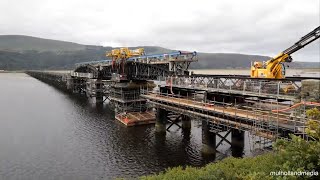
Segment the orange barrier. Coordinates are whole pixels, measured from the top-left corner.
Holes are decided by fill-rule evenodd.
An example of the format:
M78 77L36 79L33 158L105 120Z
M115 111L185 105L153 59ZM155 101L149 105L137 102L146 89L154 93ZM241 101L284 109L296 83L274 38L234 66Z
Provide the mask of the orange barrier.
M302 105L315 106L319 106L320 108L320 103L314 102L301 102L299 103L293 105L293 106L286 108L278 110L272 110L272 112L283 112L287 111L291 109L293 109Z

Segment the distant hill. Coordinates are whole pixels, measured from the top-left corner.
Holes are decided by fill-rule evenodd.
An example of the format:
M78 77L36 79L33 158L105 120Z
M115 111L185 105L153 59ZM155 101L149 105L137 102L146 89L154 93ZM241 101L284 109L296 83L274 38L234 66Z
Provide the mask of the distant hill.
M259 60L261 61L265 61L271 58L266 56L252 55L239 54L227 53L199 53L198 57L199 59L199 63L193 63L190 68L199 69L205 69L209 67L212 68L218 69L239 68L249 68L250 66L251 61Z
M0 69L11 70L36 69L73 69L75 63L106 59L105 54L106 51L110 51L113 47L107 46L107 47L91 45L85 45L69 42L45 39L27 36L13 35L0 35ZM213 68L217 69L240 68L249 68L251 61L259 60L262 61L267 60L271 57L264 56L226 53L198 53L199 61L195 63L192 63L190 68L197 69L208 69ZM174 50L156 46L142 46L147 54L155 54L171 52ZM319 67L319 63L305 62L294 62L290 64L291 68L310 68ZM128 47L134 49L140 47Z
M216 69L246 69L250 68L251 62L258 61L266 61L270 59L271 57L266 56L254 55L236 54L230 53L199 53L198 57L200 62L196 63L192 63L190 68L195 69L211 69L209 68ZM320 68L320 63L318 62L296 62L294 61L290 63L285 64L291 68Z
M0 35L0 49L4 50L13 51L27 51L31 50L43 52L46 51L54 51L58 52L63 51L76 51L83 50L87 47L85 45L69 42L64 41L52 40L34 37L29 36L15 35Z

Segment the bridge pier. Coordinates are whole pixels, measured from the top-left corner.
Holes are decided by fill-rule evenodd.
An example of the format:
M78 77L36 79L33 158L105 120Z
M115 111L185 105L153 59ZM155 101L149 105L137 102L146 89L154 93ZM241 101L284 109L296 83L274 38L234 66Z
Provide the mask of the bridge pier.
M244 144L245 140L244 136L245 132L237 129L232 129L231 140L231 146L232 156L235 157L241 157L243 156Z
M110 101L114 104L115 108L115 111L118 115L119 113L138 112L144 112L146 109L146 100L141 98L140 97L140 87L141 85L145 85L145 83L139 84L138 84L134 82L128 82L124 81L126 82L118 82L112 85L110 91Z
M96 103L100 104L103 103L103 95L104 97L103 88L103 83L101 79L97 79L95 83L96 85Z
M87 79L86 78L82 78L72 77L71 80L71 85L72 91L73 93L77 93L81 94L85 92Z
M186 115L181 115L181 117L182 127L181 125L182 131L183 141L187 143L188 142L190 142L191 128L191 117Z
M185 129L186 130L191 129L191 118L189 116L183 115L182 116L182 129L184 130Z
M165 135L166 131L166 127L167 119L168 111L165 111L167 110L161 108L157 108L156 117L155 131L158 133L164 133Z
M202 146L202 150L201 150L203 155L208 156L215 156L216 152L216 133L210 131L210 127L208 121L204 120L202 120L202 141L203 145Z
M68 89L68 84L66 83L70 76L69 76L66 74L62 73L50 72L32 71L28 71L25 73L41 81L51 85L55 87L61 89L59 90L67 91Z
M147 104L147 100L141 97L142 90L151 89L155 87L154 83L151 81L121 81L115 83L111 85L109 98L111 103L114 105L116 114L115 118L127 126L132 126L144 124L155 124L155 116L151 109Z

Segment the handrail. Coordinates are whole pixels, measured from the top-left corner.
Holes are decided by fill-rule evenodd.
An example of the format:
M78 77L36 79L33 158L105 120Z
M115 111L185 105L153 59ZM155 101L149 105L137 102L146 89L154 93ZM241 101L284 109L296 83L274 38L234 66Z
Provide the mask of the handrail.
M272 112L283 112L287 111L291 109L293 109L302 105L315 106L319 106L320 108L320 103L314 102L301 102L299 103L293 105L293 106L286 108L278 110L272 110Z

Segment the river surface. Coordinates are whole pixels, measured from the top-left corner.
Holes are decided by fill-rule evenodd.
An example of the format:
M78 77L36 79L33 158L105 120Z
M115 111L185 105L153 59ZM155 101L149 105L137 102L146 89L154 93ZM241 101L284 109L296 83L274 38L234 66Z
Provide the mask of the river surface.
M196 74L206 74L225 75L250 75L250 69L196 69L192 70L189 71L193 71ZM312 77L320 77L320 71L319 67L315 67L315 69L287 69L286 72L286 76L291 76Z
M201 123L197 121L192 121L191 132L183 132L175 126L164 136L155 135L154 125L148 125L129 128L114 120L114 114L107 104L98 106L86 98L68 94L25 74L19 73L0 73L0 179L111 179L119 177L133 178L161 172L169 167L190 165L195 166L202 166L215 159L202 156L201 151L202 144ZM224 143L218 149L215 160L221 159L231 154L230 146ZM250 156L251 145L249 140L246 140L244 151L238 153Z

